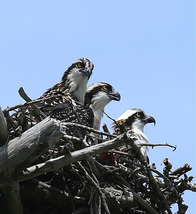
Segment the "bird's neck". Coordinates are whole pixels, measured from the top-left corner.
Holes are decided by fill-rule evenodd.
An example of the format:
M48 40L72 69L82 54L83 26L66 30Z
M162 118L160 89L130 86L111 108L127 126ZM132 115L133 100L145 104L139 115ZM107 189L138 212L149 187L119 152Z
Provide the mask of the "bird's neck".
M91 105L90 104L90 108L93 110L94 116L94 125L93 127L98 130L100 129L101 120L103 116L103 112L105 107L109 101L107 100L102 100L97 97L92 99L94 100L93 101Z
M139 140L142 140L146 141L146 144L149 140L146 136L143 131L143 129L134 128L133 126L132 130L133 132L136 136L136 138L137 136Z
M68 81L69 93L74 97L72 98L76 98L81 104L84 104L84 99L87 87L88 77L81 73L80 75L75 75L74 73L70 73L72 74L69 74L67 78L68 78L67 83Z
M70 84L70 92L73 96L75 98L82 104L84 104L84 99L86 91L87 85L87 81L83 81L82 83L78 85L74 84Z
M101 120L103 116L103 111L99 109L95 110L93 110L94 116L94 123L93 128L97 130L101 129L100 128Z

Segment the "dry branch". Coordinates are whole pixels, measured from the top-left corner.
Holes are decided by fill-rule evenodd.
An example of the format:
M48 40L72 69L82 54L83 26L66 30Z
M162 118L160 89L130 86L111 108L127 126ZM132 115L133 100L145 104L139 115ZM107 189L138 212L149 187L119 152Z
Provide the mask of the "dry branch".
M23 198L28 198L28 199L32 198L33 199L34 197L39 198L37 197L43 198L50 202L51 203L55 204L57 203L60 205L62 205L66 203L69 203L70 199L78 202L82 202L86 199L81 197L76 197L64 191L58 189L38 180L39 179L31 179L21 184L21 193Z
M167 146L165 147L169 147L173 148L173 151L175 151L177 147L176 145L174 146L167 143L163 144L157 144L147 143L143 143L139 145L144 146L149 146L153 148L154 147L158 146L159 147L163 146L163 147Z
M0 148L0 175L1 179L6 178L12 177L13 172L20 169L23 169L28 166L34 161L45 151L49 148L57 143L63 135L60 131L60 126L59 122L49 118L47 118L41 122L25 132L21 136L16 138L12 140L7 144Z
M40 122L42 119L41 120L40 115L42 118L46 118L47 116L39 109L37 105L33 104L31 104L31 106L33 109L36 115ZM32 101L25 92L23 88L21 87L18 91L20 95L26 102L30 102Z
M9 133L8 132L7 126L7 122L2 111L1 106L0 108L0 146L3 146L8 140Z
M70 127L69 126L77 128L81 128L88 131L101 135L105 136L103 135L108 136L114 138L116 137L116 135L112 135L112 134L106 132L102 132L93 128L88 127L83 125L69 122L64 122L63 124L62 122L62 127L65 126L66 128L66 126Z
M151 171L148 170L147 172L147 176L148 176L150 182L149 183L154 192L157 196L159 199L161 203L166 209L169 214L173 214L172 213L167 202L167 201L160 190L160 189L151 172ZM133 150L134 150L136 154L138 154L140 162L141 162L147 169L148 165L145 158L142 154L140 148L136 145L138 144L132 143L131 142L131 146Z
M77 164L84 174L88 182L90 182L94 188L95 188L99 195L101 199L101 201L105 210L105 212L106 214L110 214L110 212L108 206L106 202L106 198L98 183L96 183L93 179L88 173L85 168L84 168L80 162L77 163Z
M49 172L57 170L65 166L78 161L86 159L91 156L105 152L110 149L117 148L117 147L125 145L133 141L130 139L128 139L122 135L114 139L101 144L99 144L89 147L79 150L75 151L70 154L65 156L61 156L57 158L51 159L43 163L34 165L34 166L29 167L21 174L23 175L14 175L13 180L23 181L43 174Z
M19 183L15 182L17 183L13 183L2 188L1 193L3 197L4 204L4 208L3 208L5 213L14 214L22 214L23 211L20 199L20 188ZM0 108L0 146L2 146L6 147L7 146L6 142L7 143L9 136L7 125L7 122L1 109L1 106Z

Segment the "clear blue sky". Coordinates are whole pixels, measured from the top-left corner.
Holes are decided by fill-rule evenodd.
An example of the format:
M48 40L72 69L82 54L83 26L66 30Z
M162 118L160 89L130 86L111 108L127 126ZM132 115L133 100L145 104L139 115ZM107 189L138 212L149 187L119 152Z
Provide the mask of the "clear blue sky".
M195 1L173 0L158 1L154 0L93 1L79 0L66 1L62 0L56 1L47 0L21 1L0 1L0 69L1 73L0 96L0 104L2 108L24 102L16 91L22 86L32 99L38 97L47 89L59 81L64 71L73 61L80 57L88 57L95 65L94 72L89 82L105 81L113 85L115 89L121 93L122 98L121 102L111 102L105 110L112 118L117 118L127 109L136 107L144 109L146 113L155 117L157 122L155 128L150 124L144 129L151 143L166 143L177 145L177 149L174 153L170 148L157 147L148 151L151 161L156 163L158 169L162 170L160 163L167 156L173 164L173 170L188 162L194 169L187 175L196 175L196 64L196 8ZM193 214L196 209L196 194L186 190L184 200L189 206L188 214ZM110 126L111 121L104 117L103 121Z

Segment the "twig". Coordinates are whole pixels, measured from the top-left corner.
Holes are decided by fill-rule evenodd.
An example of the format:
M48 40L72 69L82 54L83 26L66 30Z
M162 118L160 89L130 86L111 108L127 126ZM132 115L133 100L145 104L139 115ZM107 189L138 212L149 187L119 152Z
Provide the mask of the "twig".
M131 192L132 193L134 197L133 196L133 200L138 202L144 209L146 211L151 214L157 214L159 213L142 198L132 189L130 185L120 174L114 173L113 176L112 180L113 179L115 178L119 184L119 185L123 186L122 185L127 187L127 191L129 192L130 190ZM109 172L107 173L111 172L104 166L103 165L104 169L105 170ZM120 200L123 200L123 198L122 196ZM99 164L101 163L98 163L101 167L103 167ZM116 198L118 197L117 195ZM123 191L125 191L124 189Z
M174 146L167 143L163 144L158 144L144 143L139 144L142 146L151 146L152 148L156 146L165 146L173 148L173 151L175 151L177 147L176 145Z
M146 169L149 170L155 173L164 179L165 183L167 183L168 184L170 188L169 188L171 192L172 190L172 192L176 197L178 194L178 192L175 186L174 187L174 183L171 182L170 179L165 176L157 170L155 169L150 168Z
M196 192L196 183L192 184L188 184L190 185L190 190L194 192Z
M23 88L21 86L18 91L21 97L27 102L28 102L32 101L25 92Z
M102 192L99 186L99 184L94 181L83 166L82 165L80 162L77 162L77 164L79 167L83 172L88 181L91 183L98 193L102 201L103 206L105 210L106 214L110 214L109 208L108 208L104 193Z
M106 133L110 134L109 130L105 122L102 126L103 129L105 133Z
M31 106L33 109L39 121L43 120L40 118L40 115L45 119L47 116L38 108L39 107L34 104L31 105ZM32 101L27 95L22 87L21 87L18 92L19 92L20 95L25 101L30 102Z
M57 204L65 204L66 201L69 202L71 198L72 200L80 202L85 200L85 198L77 196L75 196L65 191L59 190L59 189L52 186L36 179L31 179L33 180L30 180L21 184L22 188L21 187L21 192L24 196L25 197L31 198L31 192L34 196L34 194L42 195L45 198L52 203Z
M104 110L101 111L111 120L118 126L118 124L115 119L114 119L107 114Z
M123 124L119 124L116 120L110 117L107 113L103 111L103 112L108 118L114 122L115 125L116 123L116 125L120 130L120 134L122 134L127 131L125 126L123 122Z
M185 164L181 167L180 167L171 173L169 174L171 175L175 175L179 177L183 174L184 174L189 171L192 170L192 167L188 164L187 163Z
M83 140L77 137L72 136L68 135L63 132L64 134L63 139L64 139L74 142L82 143L83 141Z
M155 169L150 168L146 169L149 170L157 174L158 176L163 178L167 183L172 184L172 183L169 178L168 178L157 170Z
M116 135L112 135L105 132L102 132L97 130L93 128L88 127L83 125L69 122L63 122L62 121L61 126L63 129L65 125L66 128L66 126L70 126L78 128L83 128L81 129L87 130L91 132L92 132L102 135L109 136L114 138L118 137Z
M131 188L131 192L132 192L135 199L143 208L144 206L144 208L148 213L153 214L157 214L159 213L155 210L143 199L133 190Z

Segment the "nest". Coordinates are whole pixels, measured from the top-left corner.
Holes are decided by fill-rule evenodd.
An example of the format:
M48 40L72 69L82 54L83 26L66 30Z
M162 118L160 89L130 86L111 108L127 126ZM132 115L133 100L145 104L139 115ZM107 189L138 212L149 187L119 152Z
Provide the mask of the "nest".
M146 160L137 144L137 140L133 134L126 131L118 136L105 132L100 132L81 124L63 123L57 122L61 135L54 145L43 146L33 153L32 161L29 157L27 162L18 166L9 176L10 182L3 180L1 184L0 199L0 213L7 213L8 207L6 201L6 185L14 184L18 183L18 193L16 203L24 213L29 214L33 213L42 214L46 213L51 214L71 213L78 214L124 214L133 213L137 214L148 213L152 214L171 213L171 205L178 204L178 210L176 213L186 213L188 206L183 203L183 194L185 190L190 190L195 191L195 184L191 183L194 176L188 176L187 172L191 170L190 164L186 164L172 171L172 165L166 157L163 162L164 165L163 172L156 171L156 163L150 164L150 160ZM3 112L7 122L10 141L6 145L11 144L16 139L40 124L42 125L42 121L48 120L39 109L34 102L31 101L24 104L5 109ZM51 167L46 170L36 175L36 167L46 165ZM53 132L51 132L51 136L47 133L49 139L54 139ZM99 136L99 139L92 137L92 132ZM63 165L58 165L61 160L65 160ZM30 173L30 178L25 178L26 173ZM34 167L34 174L29 170ZM25 177L21 179L21 174ZM98 140L98 144L94 145ZM104 130L107 130L105 125Z

